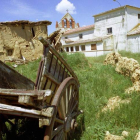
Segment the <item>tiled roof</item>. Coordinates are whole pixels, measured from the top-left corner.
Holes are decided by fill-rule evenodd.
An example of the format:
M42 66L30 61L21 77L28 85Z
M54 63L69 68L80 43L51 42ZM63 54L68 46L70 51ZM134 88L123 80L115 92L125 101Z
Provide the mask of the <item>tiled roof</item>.
M78 32L84 31L87 30L95 28L94 27L94 25L90 25L82 27L81 27L69 30L64 33L64 35L71 34Z
M130 36L131 35L140 34L140 23L134 27L131 31L129 31L127 35Z
M127 5L123 6L109 10L95 15L93 15L94 17L105 14L110 12L124 8L128 7L140 9L139 7L129 6L131 5Z
M94 39L81 40L75 41L71 43L64 45L62 46L66 46L73 45L80 44L92 42L98 42L102 41L107 38L113 36L111 35L107 35L109 36L98 37L92 38Z

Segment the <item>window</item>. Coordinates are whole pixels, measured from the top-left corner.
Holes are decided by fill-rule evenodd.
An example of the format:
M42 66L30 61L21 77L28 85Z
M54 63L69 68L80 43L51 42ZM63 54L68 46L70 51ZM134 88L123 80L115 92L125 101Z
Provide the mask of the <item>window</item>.
M22 23L22 29L25 29L24 25Z
M69 23L70 21L70 28L72 28L72 19L70 19Z
M69 47L66 47L66 52L69 52Z
M32 33L33 37L35 37L35 33L33 27L32 29Z
M79 34L79 37L80 39L83 38L83 34Z
M97 50L96 45L97 44L91 44L91 50Z
M70 47L71 51L72 53L73 51L73 47Z
M68 37L65 37L65 39L68 39Z
M79 51L79 46L77 46L75 47L76 51Z
M64 19L64 28L67 28L67 19Z
M7 52L7 56L12 56L13 52L13 49L8 49Z
M112 34L112 26L111 28L107 28L107 34Z
M138 14L138 19L140 19L140 14Z
M81 48L82 51L85 51L85 45L82 45Z

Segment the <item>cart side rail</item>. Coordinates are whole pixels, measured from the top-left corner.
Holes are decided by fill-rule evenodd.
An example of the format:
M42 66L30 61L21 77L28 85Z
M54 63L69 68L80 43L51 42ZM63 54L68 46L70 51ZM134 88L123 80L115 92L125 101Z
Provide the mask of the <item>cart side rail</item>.
M77 80L78 84L80 84L79 83L78 79L76 75L67 63L62 57L50 44L49 40L46 40L41 37L39 39L42 43L44 47L43 55L44 55L41 62L40 61L40 66L38 72L38 74L36 82L36 88L43 90L48 89L50 89L55 92L56 90L65 78L69 77L73 77Z

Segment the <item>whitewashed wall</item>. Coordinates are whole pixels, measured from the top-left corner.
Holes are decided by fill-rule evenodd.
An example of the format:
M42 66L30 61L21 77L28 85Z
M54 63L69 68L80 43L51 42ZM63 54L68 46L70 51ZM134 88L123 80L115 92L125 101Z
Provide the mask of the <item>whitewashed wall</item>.
M139 52L140 54L140 34L136 34L138 35L128 36L128 47L127 51L131 51L131 52L135 53Z
M129 31L133 28L139 23L140 23L140 20L138 20L138 14L140 14L140 9L132 8L128 7L127 10L127 31Z
M65 43L65 37L69 37L67 38L73 41L84 40L88 39L92 39L94 36L94 29L92 29L90 30L84 31L71 34L65 35L61 38L62 45L71 44L69 43ZM83 38L81 39L79 39L79 34L83 34Z
M103 36L107 35L107 28L111 28L112 26L112 31L114 46L116 46L117 41L118 43L118 49L121 50L125 50L126 48L127 40L126 36L127 32L126 27L127 27L126 12L124 8L123 9L119 9L115 11L110 12L103 15L95 16L95 32L94 32L96 36Z

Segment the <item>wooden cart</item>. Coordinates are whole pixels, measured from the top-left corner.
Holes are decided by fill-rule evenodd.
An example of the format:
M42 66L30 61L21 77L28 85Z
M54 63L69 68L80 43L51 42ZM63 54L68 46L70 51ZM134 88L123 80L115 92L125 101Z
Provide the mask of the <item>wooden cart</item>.
M13 123L8 119L18 118L18 119L23 117L26 118L32 118L38 120L39 124L39 127L44 127L45 129L44 140L66 140L68 136L68 133L75 129L76 125L77 127L76 117L82 112L78 110L79 96L79 83L77 77L73 71L61 56L57 53L55 49L50 45L49 40L45 40L42 38L38 39L43 43L44 49L43 53L43 57L40 63L36 80L36 83L31 81L6 65L0 61L0 132L4 131L6 121Z

